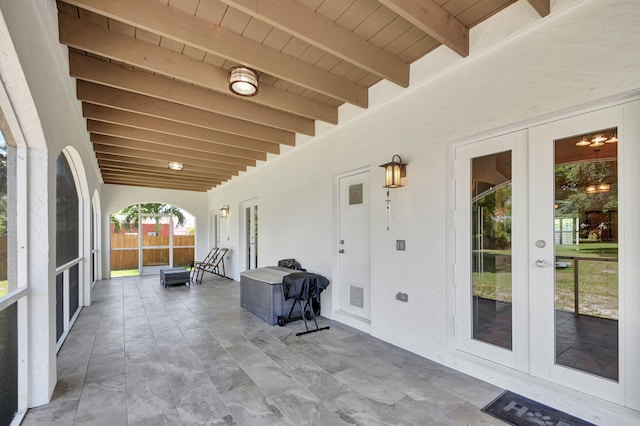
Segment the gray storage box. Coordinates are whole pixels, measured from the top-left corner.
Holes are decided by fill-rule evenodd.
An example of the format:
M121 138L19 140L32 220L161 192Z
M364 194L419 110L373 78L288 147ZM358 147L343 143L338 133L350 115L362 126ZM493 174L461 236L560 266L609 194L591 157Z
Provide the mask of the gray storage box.
M160 283L165 287L176 284L183 284L190 285L190 271L183 268L166 268L160 270Z
M284 276L298 271L281 267L267 267L263 268L258 268L247 271L241 273L240 284L240 302L242 307L248 310L271 325L276 325L278 316L287 317L293 303L293 299L285 301L282 290L282 280ZM292 317L296 317L301 315L299 306L295 306Z

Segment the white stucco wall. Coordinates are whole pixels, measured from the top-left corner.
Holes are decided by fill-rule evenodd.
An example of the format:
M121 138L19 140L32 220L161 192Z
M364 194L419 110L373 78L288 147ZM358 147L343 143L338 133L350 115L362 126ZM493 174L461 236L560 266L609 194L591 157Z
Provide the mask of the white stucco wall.
M245 199L258 198L260 229L259 266L268 266L285 257L295 257L307 268L335 279L337 249L335 176L368 165L371 170L371 335L426 357L485 377L476 363L452 360L453 306L451 295L453 267L452 144L503 129L513 130L610 99L640 94L640 3L636 0L610 0L552 1L552 14L542 20L524 0L471 30L472 54L464 60L442 47L411 66L411 87L404 90L384 82L370 90L371 106L366 110L342 106L339 127L319 123L316 138L300 137L297 148L209 192L209 210L231 205L231 216L223 226L223 243L237 253L240 249L239 205ZM376 166L390 160L393 154L400 154L408 164L406 187L391 190L392 208L391 230L386 231L382 169ZM323 293L323 315L331 314L331 291ZM395 239L406 239L406 252L395 251ZM236 256L230 270L235 279L242 269ZM398 290L408 294L408 304L394 300Z

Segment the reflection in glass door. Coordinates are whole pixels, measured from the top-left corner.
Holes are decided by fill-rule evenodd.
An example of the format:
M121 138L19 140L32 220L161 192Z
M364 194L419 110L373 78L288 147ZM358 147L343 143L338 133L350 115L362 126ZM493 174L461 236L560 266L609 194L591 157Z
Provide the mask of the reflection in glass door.
M555 363L615 381L619 380L618 363L618 185L617 163L618 129L614 127L554 141L555 167L554 239L555 257Z
M635 123L638 119L625 120L625 114L638 106L618 105L532 127L529 159L532 169L530 176L530 240L531 371L534 375L609 401L621 403L631 396L628 389L634 389L640 397L640 388L628 378L636 377L638 356L634 356L637 328L633 328L639 298L634 281L637 276L638 236L632 232L637 211L637 194L633 187L637 181L628 177L637 159L630 155L637 140L637 129L625 123Z
M526 162L527 142L526 132L520 131L461 146L456 149L456 216L456 340L458 349L512 368L528 369L528 316L527 259L525 242L527 238L527 166Z
M640 286L636 285L640 270L640 223L637 219L640 197L636 187L640 177L637 160L640 156L640 102L635 101L533 126L527 130L459 146L455 151L455 240L456 344L458 349L571 389L640 410L640 340L636 337L640 324Z
M471 205L472 211L471 232L472 242L471 246L472 266L471 290L472 304L472 338L507 349L512 349L512 285L511 262L511 207L512 203L511 190L511 150L471 159Z

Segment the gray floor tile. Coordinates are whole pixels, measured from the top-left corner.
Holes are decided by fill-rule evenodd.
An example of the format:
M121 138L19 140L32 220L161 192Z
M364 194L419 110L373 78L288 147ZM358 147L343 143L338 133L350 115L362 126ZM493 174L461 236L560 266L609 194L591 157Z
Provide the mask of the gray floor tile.
M285 327L271 326L240 307L238 283L222 279L212 279L199 286L162 288L157 276L121 278L99 282L94 289L94 304L83 310L58 356L58 382L52 403L30 410L25 417L24 425L215 425L425 425L496 424L494 420L480 412L479 408L497 396L501 390L381 341L344 325L321 318L320 323L332 326L330 330L299 337L294 334L304 327L301 322L288 323Z

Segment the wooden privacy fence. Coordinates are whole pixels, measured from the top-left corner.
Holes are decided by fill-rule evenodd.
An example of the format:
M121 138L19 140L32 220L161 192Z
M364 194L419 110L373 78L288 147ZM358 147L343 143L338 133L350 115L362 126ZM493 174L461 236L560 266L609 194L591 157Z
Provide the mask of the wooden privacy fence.
M137 269L139 265L138 235L134 234L111 234L111 241L110 262L112 270ZM143 257L142 262L143 266L165 265L169 264L169 236L143 236ZM195 237L191 235L179 235L173 237L173 266L185 266L194 260L194 249ZM168 246L165 248L144 248L150 246Z

